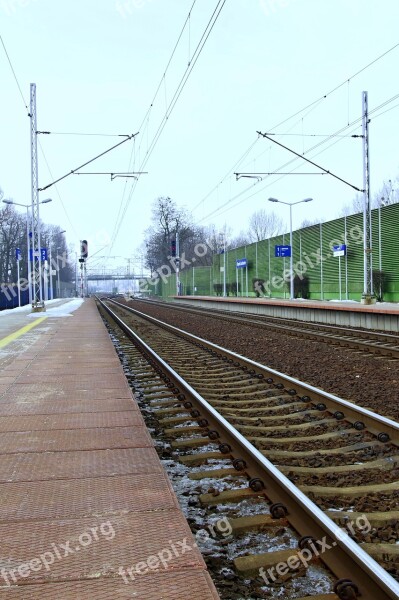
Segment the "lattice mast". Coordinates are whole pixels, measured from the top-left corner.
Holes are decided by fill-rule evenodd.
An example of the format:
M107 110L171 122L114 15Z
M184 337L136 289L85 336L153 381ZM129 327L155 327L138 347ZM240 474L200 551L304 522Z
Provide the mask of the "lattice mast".
M370 175L369 152L369 137L368 98L368 94L365 90L362 94L362 122L363 144L363 187L364 191L363 220L364 242L364 284L363 299L364 303L371 303L374 297L372 265L372 228L371 217L370 194Z
M36 84L32 83L30 86L30 108L31 130L31 174L32 196L32 203L31 207L32 213L32 267L31 271L32 301L32 310L37 311L44 310L44 305L42 291L42 273L41 250L40 227L38 180L37 132L36 92Z

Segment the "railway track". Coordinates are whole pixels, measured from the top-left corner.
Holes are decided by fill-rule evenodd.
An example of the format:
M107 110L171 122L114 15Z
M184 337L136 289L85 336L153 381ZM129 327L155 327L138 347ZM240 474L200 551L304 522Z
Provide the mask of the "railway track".
M235 557L235 569L244 576L277 573L275 569L297 571L286 566L301 552L323 562L336 577L335 595L312 595L316 598L338 598L345 600L358 597L374 599L399 598L399 587L391 575L398 578L398 559L397 532L399 528L397 504L399 453L397 448L399 428L397 423L297 381L131 309L113 303L113 309L101 305L133 341L155 369L158 381L146 372L141 382L158 420L178 452L192 451L180 458L185 465L223 461L221 468L211 464L192 475L197 481L211 478L219 483L199 497L203 505L215 505L261 498L268 503L261 513L233 519L233 532L272 528L286 521L301 535L298 547ZM324 540L328 550L321 552L320 540ZM226 478L238 483L225 487Z
M374 331L330 325L276 317L262 316L251 313L242 313L235 311L229 311L206 308L196 307L174 303L151 301L140 299L141 302L198 315L211 315L227 321L264 328L291 336L320 341L333 345L350 348L357 351L373 354L380 357L399 358L399 336L378 331Z

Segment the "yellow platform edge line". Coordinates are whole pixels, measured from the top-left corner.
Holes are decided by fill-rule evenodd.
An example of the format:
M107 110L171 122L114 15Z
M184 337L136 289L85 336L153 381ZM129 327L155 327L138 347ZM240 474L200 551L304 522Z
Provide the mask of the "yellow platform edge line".
M48 317L46 316L44 317L40 317L33 320L32 322L13 333L0 340L0 349L6 346L13 341L17 339L39 324Z

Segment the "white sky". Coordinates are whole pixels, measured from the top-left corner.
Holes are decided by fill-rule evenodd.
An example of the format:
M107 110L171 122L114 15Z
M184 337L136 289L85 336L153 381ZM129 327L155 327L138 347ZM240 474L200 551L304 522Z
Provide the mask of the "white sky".
M294 228L304 219L333 219L357 192L329 176L304 176L268 177L258 184L252 179L236 179L232 172L262 172L279 168L294 157L265 139L257 139L256 131L300 134L275 138L301 153L324 138L303 137L302 134L332 134L361 116L362 90L368 90L370 111L399 93L398 74L399 47L318 103L276 128L279 123L319 99L398 43L399 2L395 0L227 0L227 1L144 169L150 173L141 177L131 194L132 179L111 179L107 176L72 176L40 194L41 199L51 197L54 201L41 207L41 218L66 230L67 242L79 251L79 239L88 239L89 254L134 257L150 222L151 202L159 196L169 196L189 209L198 223L230 226L236 234L246 229L248 217L260 207L275 211L288 222L288 207L266 202L269 195L291 203L310 196L315 201L294 208ZM135 143L130 141L82 170L87 171L126 172L133 156L133 170L137 170L212 13L218 0L197 0L191 18L153 106L149 120L143 122L193 0L0 0L0 31L27 103L31 81L37 84L38 131L122 134L140 132ZM0 185L8 197L25 204L30 203L30 123L2 46L0 46L1 101ZM120 141L117 137L39 135L52 175L39 151L39 187L45 186ZM371 114L370 133L371 189L376 192L384 180L394 179L398 173L399 99L379 111L398 107L379 117ZM325 144L307 156L362 189L362 139L334 138L335 145ZM121 210L128 205L115 242L101 250L113 237ZM283 171L297 167L297 171L312 171L311 166L297 161ZM122 257L108 264L127 265ZM361 122L349 132L361 134ZM245 160L237 162L255 141Z

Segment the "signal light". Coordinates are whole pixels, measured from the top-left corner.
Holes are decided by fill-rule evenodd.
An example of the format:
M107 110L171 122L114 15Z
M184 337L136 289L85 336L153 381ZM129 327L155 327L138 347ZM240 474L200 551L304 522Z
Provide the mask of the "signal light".
M87 240L82 240L81 243L81 257L83 258L87 258L88 256L88 244Z
M174 238L171 242L171 255L172 257L176 257L176 241Z

